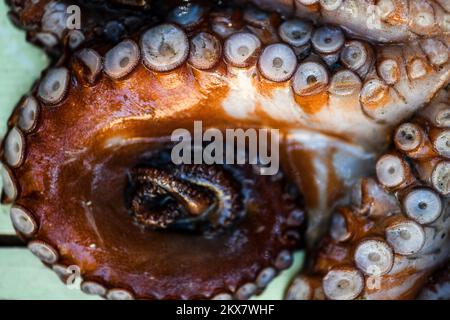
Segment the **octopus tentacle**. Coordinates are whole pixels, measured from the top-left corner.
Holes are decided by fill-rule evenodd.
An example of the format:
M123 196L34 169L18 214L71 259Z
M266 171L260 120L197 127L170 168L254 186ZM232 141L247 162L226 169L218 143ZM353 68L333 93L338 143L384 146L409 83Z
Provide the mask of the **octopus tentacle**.
M170 169L170 152L165 151L171 131L179 127L188 127L192 120L203 119L218 127L226 124L226 117L213 105L207 105L210 94L224 84L202 89L202 96L196 92L198 84L191 69L186 65L188 42L183 43L167 38L146 37L147 32L168 33L175 31L174 40L186 37L181 29L165 24L142 33L140 44L129 38L112 47L83 49L62 65L49 69L33 92L18 108L10 120L11 130L4 142L3 151L4 201L14 203L11 216L16 229L28 242L28 247L37 257L60 273L64 266L78 265L84 280L81 288L87 293L99 294L110 299L147 298L202 298L225 297L246 298L262 290L279 270L287 268L292 262L291 252L296 248L300 239L299 226L303 220L302 205L298 203L298 194L291 195L282 176L275 178L256 175L252 166L229 166L210 168L194 165ZM153 44L165 49L156 60L151 54ZM188 287L173 286L181 279L192 284ZM170 55L173 48L185 51L178 56ZM98 67L97 58L101 54L104 61ZM87 122L85 116L90 113L96 114ZM84 138L74 133L84 131ZM211 108L205 116L204 107ZM70 120L70 126L60 126ZM152 87L156 90L139 90ZM186 85L193 90L186 92ZM167 243L161 250L160 243ZM110 185L116 185L112 193ZM75 172L84 172L79 177Z
M389 135L399 123L426 104L450 79L449 42L439 32L429 39L415 39L403 45L372 43L358 39L335 25L318 25L298 18L285 21L278 15L251 8L213 7L209 11L187 4L185 10L173 9L165 23L146 28L112 44L96 43L67 55L45 72L32 94L17 107L9 121L9 132L2 147L4 202L15 202L11 216L19 233L28 240L30 250L64 278L64 266L78 265L84 278L83 291L111 298L246 298L261 291L278 271L288 267L292 261L291 252L299 246L304 207L296 201L300 196L291 192L286 177L291 175L304 194L309 213L308 239L311 245L320 237L330 213L340 201L346 203L346 192L354 182L369 170L374 159L389 144ZM206 127L224 130L237 124L245 128L280 128L282 173L273 177L259 176L251 166L222 166L210 171L203 167L175 168L170 166L169 138L172 131L181 128L192 130L193 120L202 120ZM393 245L378 235L358 244L359 268L340 265L327 278L326 296L356 298L364 288L363 278L369 267L364 257L375 248L382 253L379 267L386 273L395 265ZM445 195L447 162L436 160L446 154L446 133L435 129L430 135L430 145L437 150L431 165L417 165L418 176L394 153L386 163L404 166L405 179L395 184L399 178L388 176L383 186L390 190L409 187L420 178ZM406 223L398 213L397 225L416 237L428 239L419 222ZM437 123L446 123L446 108L426 113ZM371 185L376 198L391 199L386 206L396 202L382 188ZM349 287L330 293L343 278ZM409 146L400 135L397 144L409 152ZM405 253L413 250L400 244L395 247ZM180 281L193 284L187 287L173 286ZM356 227L367 222L354 220ZM334 233L347 239L338 229ZM375 207L382 212L384 203Z
M377 179L364 179L356 191L352 206L339 208L333 216L328 235L323 239L316 255L307 272L294 281L287 292L287 299L412 299L418 296L430 275L450 258L450 244L449 240L450 224L449 213L450 171L448 149L448 123L443 125L437 114L450 111L449 93L444 89L431 104L410 121L398 126L394 134L395 148L380 158L376 164ZM432 297L434 288L431 284L422 291L419 298ZM446 284L444 280L442 287L445 293Z
M250 2L264 9L302 18L307 18L323 24L328 23L339 25L353 34L379 42L403 42L424 37L448 36L450 32L450 9L447 1L437 0L386 0L378 1L328 0L240 0L241 3Z
M63 53L65 49L74 50L80 48L83 44L92 42L100 39L114 43L131 34L143 26L154 24L157 20L157 16L167 11L176 2L153 1L155 6L151 7L143 1L127 1L127 6L116 5L121 1L83 1L48 0L38 1L11 0L7 1L11 9L9 13L12 21L19 27L26 31L28 40L46 49L52 56L57 57ZM73 6L77 6L81 12L73 11ZM150 8L152 15L147 14ZM79 13L79 16L74 16L74 13ZM74 24L79 21L79 26ZM131 6L134 2L137 6Z
M276 179L257 175L250 166L203 167L198 165L170 168L170 156L163 141L173 128L186 125L186 107L202 112L203 103L193 96L189 106L177 99L164 102L154 95L152 100L160 104L137 110L134 104L119 104L120 99L139 99L135 93L109 94L122 80L122 86L143 78L148 86L161 86L156 77L140 63L133 72L142 74L136 78L120 79L105 72L94 86L65 67L58 67L68 73L71 81L66 81L67 74L59 72L43 79L41 83L51 83L46 88L57 88L55 92L38 95L40 112L35 129L20 140L13 134L19 129L14 126L3 146L4 175L11 173L11 184L4 178L4 201L16 200L10 214L15 228L28 242L28 248L48 266L79 266L84 280L82 287L84 292L99 294L111 299L136 297L157 298L210 298L216 295L245 298L263 289L279 270L287 268L292 261L291 251L296 248L300 236L297 231L303 215L297 194L290 195L281 176ZM180 279L197 285L181 288L172 284ZM184 85L174 90L182 94L184 86L193 80L179 76ZM87 122L84 116L94 110L96 117ZM82 129L86 135L82 139L74 133ZM167 112L172 114L170 121L162 120ZM15 163L19 154L24 156L19 166ZM70 128L59 124L70 119ZM167 87L159 94L167 99ZM131 265L129 255L136 257ZM11 124L20 120L13 117ZM49 134L56 139L48 140ZM79 177L75 172L84 172ZM114 192L109 188L115 184Z

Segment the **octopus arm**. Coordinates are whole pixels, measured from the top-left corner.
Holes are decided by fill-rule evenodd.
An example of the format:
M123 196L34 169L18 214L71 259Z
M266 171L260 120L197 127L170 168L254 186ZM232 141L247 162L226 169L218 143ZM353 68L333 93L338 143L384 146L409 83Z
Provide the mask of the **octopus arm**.
M278 12L287 15L292 15L302 18L313 19L319 23L329 23L339 25L356 35L379 42L396 42L401 43L423 37L448 36L450 31L450 10L447 2L440 0L386 0L374 2L365 0L361 1L351 0L252 0L242 0L241 3L250 2L266 10Z
M394 132L395 149L390 151L379 159L376 166L377 179L364 179L355 191L352 205L338 209L332 216L328 234L321 242L314 257L310 262L308 269L293 282L287 293L289 299L406 299L446 296L448 284L445 276L432 278L429 285L425 286L429 277L449 259L450 250L449 235L450 225L449 192L450 180L448 144L442 145L440 139L448 141L448 121L443 121L443 116L449 112L448 92L444 89L423 111L409 122L401 124ZM434 132L439 132L438 139Z

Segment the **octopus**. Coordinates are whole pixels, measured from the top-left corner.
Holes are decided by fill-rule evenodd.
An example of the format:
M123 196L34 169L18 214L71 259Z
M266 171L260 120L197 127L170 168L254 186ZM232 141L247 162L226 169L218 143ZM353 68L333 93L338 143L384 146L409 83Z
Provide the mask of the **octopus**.
M55 61L13 111L1 149L3 190L2 201L11 204L11 219L16 230L33 254L66 281L75 265L82 275L81 291L111 299L247 299L262 292L280 271L291 267L295 250L304 249L307 257L303 269L286 290L286 299L445 299L449 297L448 263L450 251L450 87L450 4L445 0L360 1L342 0L311 0L170 1L158 6L158 1L75 1L82 14L80 29L71 29L67 23L69 2L63 0L10 1L11 17L18 27L25 29L29 40L43 47ZM278 149L267 150L280 156L280 169L276 175L263 175L264 163L239 161L239 154L247 152L248 146L236 145L237 156L213 163L191 161L175 164L171 156L173 131L193 132L197 121L217 135L231 129L277 130Z
M15 0L6 0L11 8L9 15L13 23L18 27L26 31L27 40L41 47L52 57L56 59L64 53L64 49L74 51L84 43L99 41L108 42L112 44L117 43L121 38L129 35L147 24L151 25L160 20L160 16L166 14L169 7L174 5L174 1L152 0L152 15L147 14L151 7L143 2L133 4L141 9L133 11L132 1L105 1L101 0L91 1L84 0L76 1L63 1L41 0L37 1Z
M307 271L294 280L287 293L288 298L297 299L353 299L358 297L362 299L406 299L438 297L448 297L448 267L446 279L444 274L430 280L429 286L424 287L435 266L440 266L448 260L450 245L449 234L450 214L448 169L450 165L448 119L442 118L443 114L448 113L449 90L440 93L430 105L418 112L416 116L398 126L393 133L394 147L379 158L376 164L376 177L363 178L355 188L351 204L337 209L332 216L328 233L322 240ZM442 285L432 284L442 280Z

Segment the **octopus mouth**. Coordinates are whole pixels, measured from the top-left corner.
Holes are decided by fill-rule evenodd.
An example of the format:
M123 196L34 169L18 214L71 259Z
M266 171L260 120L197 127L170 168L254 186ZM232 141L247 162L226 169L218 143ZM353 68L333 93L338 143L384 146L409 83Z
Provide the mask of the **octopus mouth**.
M244 207L249 201L250 192L243 183L240 170L250 171L250 168L234 167L236 168L213 165L184 165L174 166L170 158L170 151L160 151L157 159L148 159L145 163L133 169L130 175L125 198L131 215L137 224L146 229L155 230L173 230L183 232L199 233L209 237L228 229L245 217L247 211Z
M190 299L197 298L244 299L261 292L279 271L291 266L292 252L300 247L306 237L311 258L304 273L288 288L287 298L320 298L335 299L415 297L425 278L448 257L447 235L438 241L435 233L448 230L449 163L448 92L445 87L450 80L448 25L448 7L440 1L402 2L378 1L377 23L371 27L367 22L367 3L347 1L240 1L230 4L184 3L156 12L150 1L113 1L122 5L78 2L85 14L81 30L67 30L61 23L65 18L66 1L46 1L37 5L17 0L11 2L16 23L27 28L30 40L39 41L57 60L9 118L10 130L3 143L3 202L14 202L11 213L14 225L33 253L65 278L68 265L79 265L83 278L82 291L111 298ZM281 171L273 176L260 176L250 164L174 164L170 157L169 134L176 129L187 128L200 119L206 127L221 131L230 128L278 128L281 136ZM374 289L367 286L367 278L374 275L374 269L391 284ZM308 229L305 234L304 209L308 207ZM413 276L408 271L413 258L417 262ZM392 140L395 147L383 155ZM400 124L415 113L415 120Z

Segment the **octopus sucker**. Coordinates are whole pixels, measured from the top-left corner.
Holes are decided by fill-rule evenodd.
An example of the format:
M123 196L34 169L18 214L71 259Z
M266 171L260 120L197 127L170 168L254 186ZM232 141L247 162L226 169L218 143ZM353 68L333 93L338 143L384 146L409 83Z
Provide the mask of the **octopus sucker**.
M92 281L83 281L80 286L80 290L89 295L106 296L107 292L107 289L102 285L96 282ZM110 292L110 296L111 298L111 294ZM132 297L130 294L130 298Z
M254 1L228 3L170 2L159 10L153 1L103 1L92 3L78 2L87 19L80 30L68 30L59 23L66 18L66 1L10 2L18 24L27 29L30 39L45 37L44 46L56 59L13 111L1 150L3 190L2 201L13 204L10 217L19 236L27 242L29 250L64 280L74 265L82 272L81 291L111 299L247 299L262 292L281 270L291 267L294 251L306 247L309 256L305 271L294 279L285 296L290 299L396 299L417 298L430 276L448 261L450 171L449 97L450 67L447 7L439 1L378 1L374 7L367 1ZM210 134L225 135L231 129L277 132L269 142L279 141L280 171L274 175L258 174L269 170L260 163L239 163L249 146L237 146L237 155L216 163L173 162L174 132L183 132L182 136L195 134L198 124ZM366 22L370 11L379 21L372 25ZM258 145L269 143L258 136Z
M67 92L69 85L69 72L66 67L50 68L40 83L39 87L37 91L37 97L44 103L48 105L57 104L64 98Z
M113 48L108 51L105 55L104 64L104 72L109 76L114 79L118 79L125 76L130 73L133 69L139 62L140 56L138 45L132 40L124 40L117 45Z
M73 64L78 66L74 68L74 72L80 74L80 77L84 77L84 80L90 84L94 84L96 80L103 68L103 64L102 57L94 50L85 48L78 51L73 58Z
M438 271L448 260L450 256L449 250L450 212L448 197L450 184L449 157L432 143L433 132L436 128L436 112L442 108L449 108L448 92L444 89L430 104L411 119L397 127L393 134L394 145L392 150L379 158L376 167L376 178L364 178L356 188L351 206L338 208L331 220L328 235L321 241L314 256L308 265L308 269L292 283L286 294L289 299L411 299L448 298L448 271ZM355 273L353 277L339 273L342 268L351 268ZM449 126L441 126L441 131L448 130ZM324 294L314 294L317 290Z
M196 35L190 40L190 46L189 63L195 68L201 70L207 70L212 68L218 64L221 58L222 52L222 44L220 40L216 35L206 32L201 32Z
M225 42L224 45L224 56L227 62L231 65L237 67L247 67L255 64L257 58L261 49L261 42L259 38L255 35L251 33L246 32L232 34Z
M189 54L189 41L184 31L175 25L171 24L163 24L150 29L143 34L141 40L141 49L143 52L143 61L148 68L155 71L164 72L173 70L185 62Z
M23 235L29 237L36 233L38 226L34 217L29 211L17 205L11 208L10 213L12 222L15 228Z

